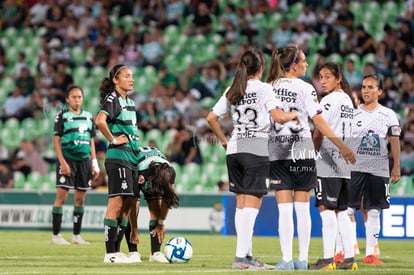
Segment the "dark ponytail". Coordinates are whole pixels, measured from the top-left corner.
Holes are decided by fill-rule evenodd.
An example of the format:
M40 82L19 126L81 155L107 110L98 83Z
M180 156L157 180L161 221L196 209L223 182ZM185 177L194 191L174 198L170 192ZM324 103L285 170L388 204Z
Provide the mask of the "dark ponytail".
M148 168L148 182L150 186L154 193L161 195L164 202L168 208L178 207L179 203L179 198L175 192L172 185L175 181L176 175L174 168L167 163L158 163L152 162Z
M109 73L109 77L105 77L101 82L99 89L100 93L100 102L101 106L103 104L105 99L108 94L114 91L115 87L115 83L113 82L113 78L118 76L119 72L126 66L122 64L118 64L114 66L113 66Z
M264 55L262 51L258 49L248 49L242 56L235 70L235 75L232 83L227 93L227 98L231 105L235 105L244 97L248 79L249 76L253 76L257 74L263 65L263 69L265 65L265 59Z
M287 47L273 50L271 62L269 72L266 79L266 82L271 83L281 78L285 73L289 71L292 65L297 62L301 50L296 46L289 46Z

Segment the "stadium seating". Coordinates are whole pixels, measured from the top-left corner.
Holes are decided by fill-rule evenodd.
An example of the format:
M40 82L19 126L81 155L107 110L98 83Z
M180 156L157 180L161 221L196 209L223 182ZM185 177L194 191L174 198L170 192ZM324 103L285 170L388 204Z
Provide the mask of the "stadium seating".
M163 144L158 146L161 147L159 148L165 152L167 148L168 144L172 142L174 138L174 135L179 131L175 129L169 129L164 132L163 139Z
M164 139L162 131L158 129L150 129L145 135L145 140L147 144L149 140L154 140L157 146L162 148L164 143Z
M29 139L33 139L45 136L49 133L51 133L50 124L48 119L44 118L35 118L29 117L24 119L21 123L21 127L22 133L24 138Z
M26 180L25 176L22 172L18 171L14 171L14 188L17 189L22 190L26 189Z
M397 184L390 184L390 191L391 195L395 195L399 196L410 195L414 194L414 175L409 175L411 176L402 176L400 180Z
M6 99L8 95L15 87L15 83L12 77L7 75L1 79L0 80L0 87L2 91L3 94L3 92L5 93L1 96L5 99Z
M77 66L81 65L85 60L85 58L84 49L80 46L74 46L70 48L70 52L72 57L73 57L73 60L76 65Z
M0 135L0 139L2 142L4 147L11 150L14 150L18 148L20 144L20 142L23 136L23 132L21 128L20 123L16 118L9 118L3 123L3 127L1 130Z

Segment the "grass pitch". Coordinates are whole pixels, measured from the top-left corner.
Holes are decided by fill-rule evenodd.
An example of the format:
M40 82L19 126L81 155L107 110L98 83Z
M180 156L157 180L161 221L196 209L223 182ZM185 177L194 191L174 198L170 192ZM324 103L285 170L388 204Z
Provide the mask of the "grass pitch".
M166 264L148 262L149 250L149 235L145 232L141 232L139 250L142 255L143 262L134 264L104 264L103 259L105 251L103 233L86 232L81 235L92 244L81 246L77 245L59 246L50 244L51 232L41 231L0 231L0 275L5 274L115 274L241 274L271 273L276 271L235 271L231 269L237 239L233 236L174 234L167 235L167 239L180 235L186 237L192 244L194 252L190 262L182 264ZM362 264L365 241L359 240L361 255L356 256L359 267L357 274L414 274L414 240L380 240L380 246L381 252L380 259L384 261L384 265L366 265ZM281 257L278 238L273 237L254 237L254 255L268 264L275 264ZM320 238L312 238L310 248L309 261L314 263L322 254L322 242ZM324 274L330 271L283 271L284 274ZM69 241L72 232L63 232L63 236ZM297 243L295 239L294 248L294 256L297 256ZM121 251L127 252L126 244L122 245ZM336 270L340 273L353 271L342 271Z

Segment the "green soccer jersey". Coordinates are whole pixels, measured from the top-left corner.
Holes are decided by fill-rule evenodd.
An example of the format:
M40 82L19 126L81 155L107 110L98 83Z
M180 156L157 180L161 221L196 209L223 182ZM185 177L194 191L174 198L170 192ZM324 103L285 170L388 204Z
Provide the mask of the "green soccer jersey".
M54 130L54 135L61 136L61 147L64 156L76 160L83 160L89 158L90 154L90 139L95 136L95 127L93 121L93 117L91 113L82 109L80 114L76 114L67 109L66 109L59 112L55 117Z
M148 169L149 165L153 162L160 163L166 163L170 164L163 153L158 149L153 147L144 146L139 148L138 163L138 170L141 171Z
M99 112L102 112L106 114L108 127L114 137L124 134L129 138L129 143L118 145L110 144L106 154L106 163L111 163L121 165L129 168L135 170L137 169L138 162L139 140L135 104L133 100L128 97L125 100L115 91L106 97L102 106Z
M142 172L143 171L147 170L149 166L152 162L159 163L167 163L170 165L169 161L168 161L163 153L158 149L153 147L145 146L139 148L138 163L138 170ZM139 173L141 174L139 177L138 182L141 186L141 190L145 193L149 193L153 194L153 191L149 184L146 177L147 177L145 171L144 173Z

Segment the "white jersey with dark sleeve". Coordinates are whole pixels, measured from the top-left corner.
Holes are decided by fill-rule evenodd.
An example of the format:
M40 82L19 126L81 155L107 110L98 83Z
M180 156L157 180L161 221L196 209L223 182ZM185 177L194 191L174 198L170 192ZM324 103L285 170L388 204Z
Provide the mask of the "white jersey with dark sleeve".
M269 152L271 161L293 159L304 159L315 158L315 152L311 135L311 131L308 119L322 112L322 109L318 101L316 92L313 86L298 78L283 78L273 83L273 91L277 99L281 101L283 111L287 112L294 111L298 113L300 118L300 125L295 121L290 121L284 124L280 124L272 120L271 131L269 142Z
M354 113L354 117L352 129L352 148L356 154L356 163L351 168L352 171L357 171L371 174L376 176L389 177L389 169L388 148L387 148L389 136L400 136L401 130L397 117L394 111L381 105L372 111L365 111L360 105Z
M227 146L227 154L242 153L250 153L261 156L269 156L267 144L270 130L270 125L269 114L270 110L278 108L281 106L280 102L276 99L274 94L270 85L259 80L248 80L244 98L237 105L230 105L226 97L227 90L212 109L213 113L222 118L226 113L231 113L234 128Z
M322 116L327 122L338 137L345 143L349 142L351 137L353 114L354 109L351 98L345 93L341 91L334 91L321 99L320 104L323 109ZM316 162L317 168L317 175L320 177L350 178L350 165L346 163L337 147L326 137L324 137L320 148L320 158L318 157Z

